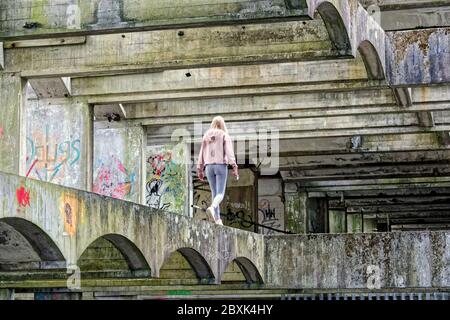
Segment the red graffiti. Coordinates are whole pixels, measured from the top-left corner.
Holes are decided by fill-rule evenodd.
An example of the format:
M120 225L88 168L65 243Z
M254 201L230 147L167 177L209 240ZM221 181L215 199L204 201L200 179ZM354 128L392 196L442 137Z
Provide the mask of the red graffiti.
M22 185L22 187L16 190L16 195L19 206L24 206L22 207L30 206L30 198L29 191L26 191L24 187Z
M2 138L4 133L4 131L2 127L0 127L0 138Z

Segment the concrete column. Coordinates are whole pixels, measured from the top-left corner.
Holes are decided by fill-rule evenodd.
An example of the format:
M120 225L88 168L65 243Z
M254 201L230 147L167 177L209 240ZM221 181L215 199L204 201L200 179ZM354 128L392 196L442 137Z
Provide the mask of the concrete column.
M345 212L345 210L330 210L329 213L329 232L332 233L346 233Z
M1 103L0 122L0 171L16 174L19 174L20 168L20 148L22 136L21 131L22 87L22 81L19 75L15 73L0 73L0 99Z
M25 166L21 171L25 172L29 178L37 179L43 181L84 190L90 190L92 171L91 165L92 161L92 110L85 100L69 97L42 97L38 99L40 91L27 88L27 95L24 105L24 115L22 119L22 125L21 136L25 137L20 144L25 150L25 155L21 156L21 165ZM53 85L50 81L47 86Z
M289 193L285 193L285 200L286 222L286 230L298 234L304 234L308 232L307 219L307 194L302 192L301 194L297 192L293 193L287 192Z
M14 289L0 289L0 301L3 300L14 300Z
M359 233L363 232L363 226L362 215L360 214L348 214L347 217L347 232L350 233Z

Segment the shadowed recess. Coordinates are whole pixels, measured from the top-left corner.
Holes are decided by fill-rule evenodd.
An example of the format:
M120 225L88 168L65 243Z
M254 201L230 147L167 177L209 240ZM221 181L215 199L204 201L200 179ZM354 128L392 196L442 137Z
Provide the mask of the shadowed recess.
M150 268L145 258L137 246L125 237L117 234L108 234L99 238L89 245L89 246L80 257L78 263L82 271L94 271L101 272L111 271L122 272L126 274L130 271L137 275L145 276L150 274Z
M19 218L1 218L0 223L8 225L1 228L0 247L0 252L1 256L14 254L16 262L22 263L25 262L32 262L39 264L33 268L40 268L44 269L55 268L60 268L65 266L65 258L53 240L38 226L26 220ZM11 248L7 249L9 245Z
M214 279L214 275L209 265L200 253L193 249L189 248L181 248L171 254L162 267L160 271L160 278L185 279L197 279L203 283L211 283Z
M381 80L385 78L382 64L378 53L373 45L370 41L366 40L359 45L358 50L362 57L366 68L369 79L374 80Z
M234 259L230 264L225 271L224 275L222 278L223 281L227 281L227 276L229 276L229 272L233 270L234 269L234 265L237 265L242 273L246 282L250 284L255 284L253 283L261 284L263 283L263 279L262 279L261 275L255 265L248 259L243 257L239 257L239 258Z
M351 53L351 45L347 29L346 28L341 16L338 11L332 3L324 2L318 6L317 11L320 15L324 22L329 35L335 49L341 52L341 54L350 55Z

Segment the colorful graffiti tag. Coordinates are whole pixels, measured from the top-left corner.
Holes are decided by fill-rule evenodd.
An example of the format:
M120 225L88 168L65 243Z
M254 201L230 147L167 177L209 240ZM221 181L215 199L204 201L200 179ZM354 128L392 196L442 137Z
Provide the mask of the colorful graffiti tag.
M130 172L116 156L112 155L103 160L99 160L96 171L94 174L93 192L103 195L119 199L126 200L135 192L134 185L136 179L136 175L134 172Z
M16 196L19 207L25 207L30 206L30 196L29 191L27 191L22 185L20 188L16 189Z
M147 170L146 199L147 205L156 208L169 210L178 213L183 213L186 201L186 188L185 184L186 174L186 165L183 166L185 153L184 148L175 148L171 149L163 147L152 151L147 160Z
M65 170L74 170L74 166L79 162L81 154L80 149L80 139L69 139L62 141L58 141L58 139L51 137L49 133L49 126L47 125L44 133L38 130L34 131L31 136L27 138L27 155L26 160L27 172L27 176L49 182L60 183L65 174Z

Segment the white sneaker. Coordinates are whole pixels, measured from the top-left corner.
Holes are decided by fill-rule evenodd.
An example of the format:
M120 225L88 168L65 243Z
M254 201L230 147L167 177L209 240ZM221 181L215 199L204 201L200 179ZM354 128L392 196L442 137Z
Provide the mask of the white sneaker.
M215 221L214 212L214 211L213 207L208 207L206 210L207 217L209 222Z
M223 223L221 219L217 219L219 220L216 220L216 224L224 226L223 225Z

